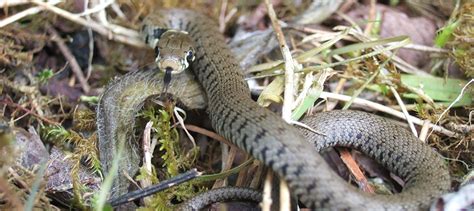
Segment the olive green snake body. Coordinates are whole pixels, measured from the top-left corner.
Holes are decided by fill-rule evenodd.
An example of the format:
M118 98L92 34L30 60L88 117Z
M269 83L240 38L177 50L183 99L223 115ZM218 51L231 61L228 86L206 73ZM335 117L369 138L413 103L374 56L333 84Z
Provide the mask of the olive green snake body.
M320 135L307 131L302 132L284 121L276 114L260 106L250 98L250 93L239 66L227 46L214 21L207 17L189 10L170 9L154 11L144 22L150 27L163 27L186 31L194 41L195 59L191 64L190 68L202 87L207 99L198 97L195 92L193 96L208 104L206 109L215 131L223 136L269 167L287 182L291 192L306 206L313 209L320 208L335 210L414 210L427 208L431 201L449 189L449 174L446 166L440 156L429 147L423 144L409 132L402 128L394 125L382 118L362 112L350 111L324 112L303 121L325 135ZM395 195L372 195L358 191L343 180L332 171L315 149L320 150L334 145L351 147L369 155L391 171L406 181L403 192ZM99 141L99 152L109 155L100 156L105 173L110 169L113 156L117 149L117 136L108 134L118 130L128 130L130 123L125 123L120 126L106 126L113 121L120 121L120 117L115 117L117 106L124 103L119 100L139 102L145 95L158 94L161 89L157 82L151 81L152 75L157 75L150 70L142 73L132 73L130 78L123 78L127 85L112 84L104 93L98 107ZM125 153L135 153L135 155L124 154L124 159L138 163L119 168L119 175L123 170L132 176L136 173L140 159L139 153L126 147ZM182 73L173 78L170 91L173 95L184 91L172 89L179 86L181 76L192 81L193 76ZM129 184L121 175L114 182L113 194L123 193L126 189L123 184ZM130 89L153 88L157 89L144 94L139 91L134 95L123 91L124 87ZM121 112L130 118L130 111ZM129 99L139 95L144 95L139 99ZM148 74L148 76L137 77L141 74Z

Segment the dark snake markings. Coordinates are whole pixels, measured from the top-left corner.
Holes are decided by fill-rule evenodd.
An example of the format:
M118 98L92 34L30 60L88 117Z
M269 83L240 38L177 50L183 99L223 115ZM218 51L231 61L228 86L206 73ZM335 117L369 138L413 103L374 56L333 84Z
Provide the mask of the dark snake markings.
M259 105L250 98L250 92L242 76L242 72L225 43L214 21L203 15L188 10L173 9L156 11L145 20L146 27L168 28L188 32L195 44L196 59L190 67L201 85L207 97L207 110L214 130L256 158L261 160L287 182L292 192L309 208L322 208L334 210L411 210L426 209L432 200L448 190L450 186L449 174L446 166L440 156L429 147L424 145L408 131L374 115L357 111L337 111L320 113L302 121L318 131L324 131L326 137L304 130L300 131L284 122L280 117ZM359 191L337 176L324 161L314 148L319 151L335 145L354 148L377 160L389 170L406 180L406 185L401 193L393 195L372 195ZM98 124L113 124L105 119L116 119L113 106L106 100L112 95L121 95L113 91L112 84L105 92L98 107ZM102 126L103 131L99 133L99 148L101 153L113 154L116 139L110 137L120 136L113 126ZM150 74L150 70L130 74L128 85L151 79L136 76L142 74ZM119 175L114 184L118 186L116 193L125 192L127 181ZM173 86L185 86L173 78L169 91L180 98L184 90L173 90ZM100 157L105 172L109 171L111 155ZM131 175L135 174L138 167L133 163L121 168ZM129 156L128 160L132 162L141 159ZM225 194L225 189L218 189L217 193ZM116 89L127 87L115 84ZM99 114L108 111L112 114Z

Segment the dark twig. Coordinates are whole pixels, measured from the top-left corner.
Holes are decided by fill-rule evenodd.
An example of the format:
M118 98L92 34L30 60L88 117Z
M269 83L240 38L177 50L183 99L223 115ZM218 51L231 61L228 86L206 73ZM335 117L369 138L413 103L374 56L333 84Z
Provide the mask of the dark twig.
M84 76L83 72L74 56L61 38L57 31L53 28L53 27L49 26L47 28L48 32L51 36L51 39L56 43L63 55L68 61L71 67L71 69L75 76L76 76L83 91L87 94L89 93L91 88L90 87L85 76Z
M59 123L41 116L36 113L33 111L23 107L21 105L14 103L10 98L0 99L0 104L5 104L7 105L21 110L36 117L42 121L46 122L49 124L55 125L59 125Z
M172 178L168 180L162 181L161 183L151 186L125 194L114 199L109 200L110 206L114 207L133 201L140 198L146 197L174 186L175 186L200 176L202 173L197 171L196 169L191 169L191 170Z

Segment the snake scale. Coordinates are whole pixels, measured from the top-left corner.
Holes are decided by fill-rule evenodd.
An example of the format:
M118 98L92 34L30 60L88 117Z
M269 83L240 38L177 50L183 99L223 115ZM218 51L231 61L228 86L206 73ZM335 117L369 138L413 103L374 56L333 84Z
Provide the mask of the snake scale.
M306 131L302 132L282 120L278 115L260 106L251 99L250 92L244 79L239 65L226 45L223 37L212 19L192 11L180 9L156 10L145 21L145 27L161 29L168 28L187 32L194 44L194 61L190 64L190 69L201 85L206 97L207 111L214 130L269 167L286 181L291 191L304 205L313 209L320 208L335 210L409 210L426 209L432 200L448 190L450 186L449 174L446 166L439 155L403 128L390 124L387 120L367 113L355 111L342 111L324 112L303 121L316 130L322 131L325 135L319 135ZM392 195L371 195L357 190L348 184L332 171L315 149L320 150L334 145L354 148L370 156L407 182L402 193ZM119 127L106 126L113 121L120 120L120 117L113 117L116 107L107 102L119 94L123 97L115 98L115 104L121 104L120 99L128 99L136 95L124 94L123 88L149 85L156 82L151 82L150 71L130 75L149 74L149 76L124 78L128 85L113 85L103 95L98 107L99 141L99 150L101 154L108 154L100 158L106 173L110 166L110 161L116 149L116 136L107 134L131 125L126 123ZM124 177L119 175L114 184L122 186L118 192L126 191L123 187ZM179 87L179 75L171 81L170 92L175 92L172 87ZM121 169L132 175L136 172L137 167L126 166ZM139 155L133 155L129 162L140 162ZM161 90L153 90L156 95ZM131 101L141 101L143 97ZM142 91L135 96L144 95ZM160 86L154 85L155 89Z

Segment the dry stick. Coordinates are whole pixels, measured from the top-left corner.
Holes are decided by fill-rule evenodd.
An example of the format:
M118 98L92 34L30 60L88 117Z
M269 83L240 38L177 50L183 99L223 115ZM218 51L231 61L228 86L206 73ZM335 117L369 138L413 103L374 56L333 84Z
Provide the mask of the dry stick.
M30 114L38 118L42 121L47 122L49 124L55 125L59 125L59 123L41 116L34 112L28 109L23 107L20 105L15 103L10 100L2 100L1 102L0 100L0 104L5 104L11 106L12 106L21 110L22 110L28 114Z
M340 157L345 164L351 172L353 176L354 176L358 183L359 187L361 187L363 191L370 193L375 193L374 188L370 184L357 163L354 159L350 152L346 149L342 149L341 151L340 149Z
M418 137L418 133L413 123L409 117L409 114L406 107L398 93L393 86L390 86L390 89L401 109L406 119L410 129L415 136Z
M350 153L348 149L339 149L340 157L357 181L359 185L365 192L374 193L374 188L370 184L357 163ZM367 35L369 35L374 25L373 21L375 20L376 11L375 6L375 0L370 0L370 7L368 20L369 20L363 32ZM371 81L379 74L374 74L366 83ZM347 109L350 104L350 100L349 103L346 103L343 109ZM340 85L342 85L341 82L345 82L347 80L343 78L340 81ZM368 84L364 84L363 87L364 87Z
M272 5L269 0L265 0L265 2L271 22L279 43L281 52L284 59L285 67L285 85L283 105L282 112L282 118L286 121L291 121L291 109L293 102L294 84L294 76L295 62L292 57L290 51L287 46L286 41L279 23Z
M11 81L6 77L2 76L0 76L0 84L8 87L17 91L22 92L26 94L36 94L38 91L37 87L33 86L23 85L19 83L15 83Z
M94 38L92 30L90 27L87 27L87 30L89 38L89 48L88 67L86 73L86 80L90 80L89 79L92 73L92 62L94 54ZM91 21L91 18L89 14L100 11L104 11L105 7L109 6L100 7L101 5L98 6L91 9L88 8L88 4L89 2L90 1L86 0L84 2L84 8L85 8L83 13L87 21Z
M148 175L152 175L152 165L151 161L153 152L151 150L151 130L153 125L153 121L149 121L146 125L143 133L143 137L142 141L144 154L143 161L143 166L145 167L147 174ZM152 183L147 176L140 183L142 188L150 186ZM148 198L144 198L144 201L147 206L150 202L151 198L147 197Z
M147 46L138 38L138 33L136 37L126 36L121 35L112 29L109 29L102 25L94 21L88 21L81 17L67 11L54 6L48 4L39 0L31 0L31 2L40 6L71 21L81 25L86 26L91 28L98 33L108 38L108 39L117 41L137 47L143 47ZM118 30L123 30L121 29L115 29Z
M237 148L233 147L231 147L227 156L226 162L225 160L222 170L220 171L223 172L224 172L230 169L231 169L233 161L234 161L237 152ZM226 182L226 178L222 178L224 179L220 179L215 182L212 188L213 189L225 186L227 181Z
M280 205L280 210L283 211L290 210L291 206L290 193L288 189L288 185L285 180L281 179L280 180L280 184L279 189L280 187L280 192L279 196L280 198L280 202L279 207ZM286 190L287 191L282 191L282 190Z
M345 78L340 78L334 90L334 93L340 93L342 90L344 86L347 81L347 79ZM337 100L333 101L327 101L326 104L326 108L328 111L332 110L337 106L338 102Z
M428 135L430 120L424 120L424 123L420 131L419 137L418 137L422 142L426 142L427 137Z
M342 149L337 150L340 152L340 157L346 166L350 171L358 183L359 187L366 192L373 193L374 193L374 189L365 176L357 163L351 154L348 149L343 149ZM373 74L370 79L368 79L366 83L368 83L374 79L378 74ZM351 102L349 100L349 103L346 103L343 109L343 111L347 109ZM341 78L340 82L345 82L345 78ZM359 94L358 90L357 90L355 95L353 95L353 97ZM341 86L340 88L342 89L342 83L339 83ZM361 87L364 87L368 84L365 84Z
M44 113L40 106L37 98L35 97L39 92L37 88L33 86L28 86L14 83L5 77L0 76L0 80L3 85L24 93L31 99L31 105L32 109L36 110L37 115L43 117Z
M424 52L437 53L447 54L451 52L449 50L435 47L427 46L419 44L408 44L406 45L400 48L415 50Z
M237 179L235 183L235 186L243 186L244 184L244 182L248 181L247 175L248 175L251 169L252 165L250 165L245 167L238 173ZM252 159L250 155L247 154L245 160Z
M114 11L117 16L125 20L126 19L127 19L126 15L122 12L119 5L115 2L111 5L112 10Z
M107 14L104 7L104 9L100 10L97 11L94 15L95 18L98 23L103 24L101 25L107 26L109 23L107 19ZM103 0L91 0L91 5L95 7L97 6L95 5L99 6L101 5L101 1ZM86 12L85 10L84 12Z
M386 113L399 118L402 119L406 119L406 116L401 112L386 106L376 103L363 99L359 98L355 98L353 102L353 104L361 105L370 108ZM443 127L430 123L429 126L432 130L440 133L449 137L456 137L459 135L458 134ZM351 100L351 96L344 95L327 92L322 92L320 96L320 98L326 98L335 99L343 101L347 101ZM423 125L424 121L418 118L408 115L408 118L410 118L412 122L418 125Z
M228 1L229 0L223 0L221 4L220 12L219 17L219 30L222 34L225 30L225 26L226 24L225 22L226 12Z
M195 146L196 148L196 142L193 136L192 136L184 125L184 119L182 115L186 116L185 115L185 113L181 108L177 107L174 107L173 111L174 115L178 121L179 125L183 127L182 128L185 132L188 137L192 143L194 148Z
M94 13L106 11L104 10L113 3L116 1L114 0L110 0L103 2L96 5L92 8L88 8L86 4L84 8L87 8L81 13L76 15L82 16L86 16ZM86 2L88 1L83 1Z
M89 48L88 66L87 70L86 79L86 80L90 80L89 79L92 73L92 65L94 54L94 38L93 34L92 29L88 27L87 29L89 38L89 44L88 42ZM85 17L89 20L91 19L89 15Z
M60 37L58 33L53 27L49 26L47 26L48 33L51 35L51 39L57 44L60 50L69 63L70 63L71 69L76 77L78 78L79 82L84 93L88 94L90 91L90 87L77 61L69 49L64 42Z
M21 176L11 167L8 168L8 173L13 177L15 184L16 184L21 188L25 190L23 191L27 194L30 194L31 192L30 187L31 189L31 185L24 181L24 176ZM47 203L51 200L44 195L40 195L39 197L42 203ZM29 174L30 177L34 177L34 173L33 175L29 170L24 168L20 166L16 166L15 168L19 168L26 172L25 173Z
M257 168L255 171L254 176L252 179L252 180L250 183L250 187L256 189L258 188L262 177L262 175L264 172L265 167L264 166L260 161L256 160L254 160L254 162L251 167L253 168Z
M346 0L340 7L338 10L339 13L345 13L349 10L353 8L353 6L356 2L358 0Z
M28 4L29 2L29 0L0 0L0 8L10 7L19 5Z
M122 26L110 23L107 19L108 16L105 10L98 10L96 15L95 16L98 22L104 27L111 30L113 33L127 37L129 37L129 39L137 38L139 39L134 40L139 42L142 40L138 38L141 37L140 36L138 32L134 30L126 28ZM100 2L98 6L100 7ZM101 0L97 0L95 1L99 1Z
M10 188L10 182L7 182L7 178L4 178L0 179L0 192L1 190L3 196L2 197L2 203L8 204L9 206L15 210L23 210L23 202L21 202L17 193Z
M226 144L231 147L241 149L234 145L234 144L223 137L216 133L205 129L194 125L186 124L185 123L185 127L190 131L192 131L209 137L218 141Z
M364 30L364 34L369 35L370 35L371 31L372 31L375 19L376 13L376 1L374 0L370 0L370 8L369 13L368 22Z
M6 18L2 19L0 22L0 28L12 23L13 23L27 16L36 14L37 13L43 10L45 8L37 6L39 7L34 7L24 10ZM56 0L54 1L49 1L48 4L53 5L60 3L61 1ZM4 6L7 2L8 2L8 6L12 6L10 5L11 3L9 2L8 1L2 4L1 2L0 5ZM29 2L30 1L26 2L29 3Z
M291 122L291 111L292 105L294 101L293 97L294 89L294 68L298 66L293 59L290 51L286 43L285 37L279 24L273 6L269 1L270 0L265 0L267 11L272 23L272 27L277 37L280 47L281 52L284 59L285 67L285 84L283 104L282 111L282 118L287 122ZM290 210L290 203L289 190L287 184L282 180L280 180L280 210ZM269 196L265 196L266 192L264 192L264 198Z
M271 210L272 200L271 196L272 190L273 171L269 170L268 169L264 184L263 195L262 201L260 205L262 209L262 211L269 211Z
M469 86L474 82L474 79L471 79L469 82L464 85L459 94L453 102L441 113L435 124L436 126L443 116L453 107L455 103L456 104L461 99L464 94L464 93ZM433 131L435 131L435 128L433 127L428 136L430 136Z
M241 149L237 147L229 141L227 140L223 137L211 131L192 125L184 125L184 128L188 130L202 134L212 138L219 141L223 144L227 144L230 148L230 152L228 154L226 161L223 165L222 172L229 170L232 166L233 161L237 152L237 151ZM219 180L218 180L214 183L213 188L217 188L225 185L225 180L221 179ZM221 145L224 146L225 148L225 145Z

